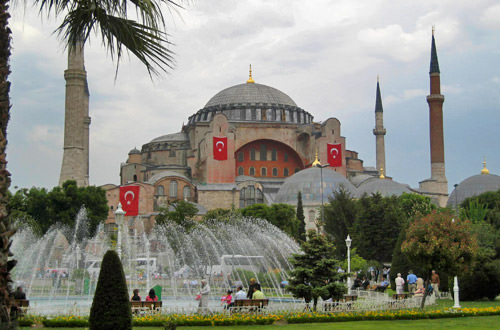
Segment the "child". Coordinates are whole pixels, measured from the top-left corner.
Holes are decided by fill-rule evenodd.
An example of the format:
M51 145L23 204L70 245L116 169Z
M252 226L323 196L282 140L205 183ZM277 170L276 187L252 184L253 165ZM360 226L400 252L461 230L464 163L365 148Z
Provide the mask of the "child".
M231 303L232 301L232 290L228 290L227 293L227 295L222 297L221 300L222 304L224 305L224 309L227 309Z

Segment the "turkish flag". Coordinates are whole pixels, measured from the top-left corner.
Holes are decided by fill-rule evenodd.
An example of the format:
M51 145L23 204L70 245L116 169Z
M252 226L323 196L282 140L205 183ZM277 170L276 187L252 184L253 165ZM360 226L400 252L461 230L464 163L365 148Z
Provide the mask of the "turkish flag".
M213 156L215 160L227 160L227 137L213 137Z
M122 209L126 212L125 216L137 216L139 209L139 196L140 186L121 186L120 189L120 195L119 193L120 202L122 205Z
M327 144L327 151L328 155L327 159L330 166L333 167L341 167L342 165L342 148L341 144Z

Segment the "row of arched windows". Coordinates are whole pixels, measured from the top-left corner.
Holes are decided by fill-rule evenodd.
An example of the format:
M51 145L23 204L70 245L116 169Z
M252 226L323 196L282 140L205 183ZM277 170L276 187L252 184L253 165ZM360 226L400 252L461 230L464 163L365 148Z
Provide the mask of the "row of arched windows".
M248 186L240 190L240 208L255 204L259 204L264 202L263 198L263 194L261 190L258 188L253 187L255 186Z
M261 167L260 170L260 176L268 176L267 169L266 167ZM255 176L256 174L256 170L254 167L250 167L248 171L248 175L251 176ZM279 169L277 168L272 168L272 170L271 175L276 177L279 176ZM288 168L284 168L283 171L283 177L287 177L291 174L290 173ZM241 166L239 167L238 168L238 175L245 175L245 171L243 167ZM294 172L295 173L296 173L301 169L297 168L296 168Z
M169 186L169 192L168 196L171 198L178 198L178 182L175 180L171 180ZM189 199L191 196L191 190L189 186L184 186L183 191L183 199ZM158 184L156 192L156 195L163 196L165 195L165 190L164 186Z
M266 145L261 145L260 148L259 152L260 160L262 161L266 161L268 157L267 156L267 149ZM278 159L278 153L276 149L271 149L271 161L277 161ZM250 158L251 162L256 160L256 149L252 148L249 153L250 153ZM245 159L244 152L240 150L237 155L238 162L243 162ZM288 163L288 154L284 152L284 161Z

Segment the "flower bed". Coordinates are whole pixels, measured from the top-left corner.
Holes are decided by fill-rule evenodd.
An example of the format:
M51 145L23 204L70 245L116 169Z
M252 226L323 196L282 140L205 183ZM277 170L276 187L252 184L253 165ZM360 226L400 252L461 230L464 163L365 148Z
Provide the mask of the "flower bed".
M336 313L305 312L301 313L261 314L216 314L208 315L188 314L150 315L133 317L133 327L140 327L163 326L166 324L175 324L179 326L225 326L248 325L262 325L271 324L280 320L284 320L289 323L343 322L348 321L375 320L402 320L447 318L473 316L479 316L500 315L500 306L495 307L477 308L448 309L425 311L418 310L380 311ZM69 316L45 317L38 317L26 316L19 319L19 324L23 326L29 326L33 324L42 324L47 327L88 327L88 317Z

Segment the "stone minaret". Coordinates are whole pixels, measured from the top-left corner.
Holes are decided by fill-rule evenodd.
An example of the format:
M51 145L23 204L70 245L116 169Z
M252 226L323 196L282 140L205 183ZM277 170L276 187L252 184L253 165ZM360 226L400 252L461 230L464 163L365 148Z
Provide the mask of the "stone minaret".
M376 165L379 172L380 176L382 176L386 173L385 156L385 138L386 130L383 125L383 109L380 90L379 81L378 76L377 79L376 99L375 112L375 128L372 133L376 136Z
M440 88L440 73L433 29L431 50L430 75L430 95L426 96L429 107L430 139L431 171L431 178L420 182L420 187L422 191L428 195L441 206L445 206L448 198L448 185L445 173L444 144L443 123L443 115L442 106L444 102L444 97L441 93Z
M90 123L89 110L89 95L86 72L84 65L84 56L83 45L79 44L77 46L68 48L68 68L64 73L66 84L65 111L64 150L59 185L68 180L76 180L78 186L87 186L89 179L89 127Z

